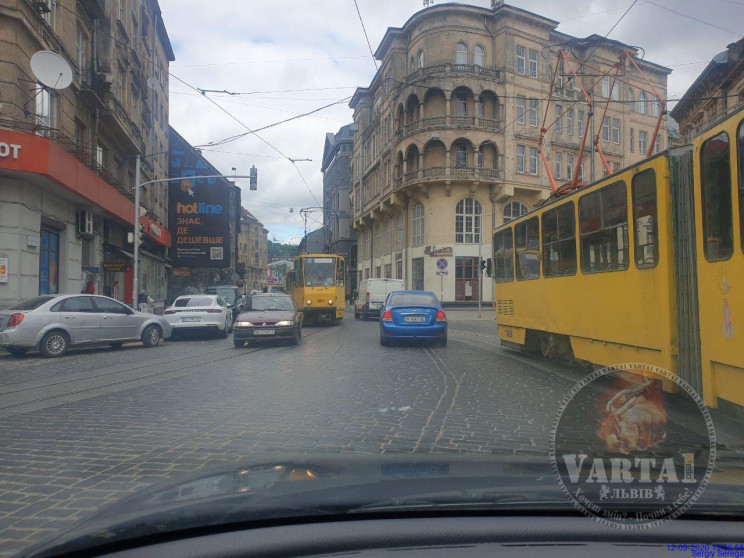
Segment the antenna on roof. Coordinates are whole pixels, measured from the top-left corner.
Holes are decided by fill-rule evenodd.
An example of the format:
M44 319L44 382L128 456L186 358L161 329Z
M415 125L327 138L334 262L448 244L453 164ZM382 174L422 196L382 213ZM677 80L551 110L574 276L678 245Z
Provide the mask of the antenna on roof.
M425 8L433 5L434 4L434 0L423 0L423 5Z

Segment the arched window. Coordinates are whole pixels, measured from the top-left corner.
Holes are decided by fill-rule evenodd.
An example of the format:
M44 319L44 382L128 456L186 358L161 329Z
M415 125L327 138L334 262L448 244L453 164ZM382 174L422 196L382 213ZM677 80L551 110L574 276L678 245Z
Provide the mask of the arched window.
M654 117L658 117L660 112L660 103L658 99L656 98L655 97L652 103L652 113Z
M412 56L410 60L409 70L410 72L414 72L416 69L415 60L416 59Z
M484 51L482 47L477 44L474 48L473 61L474 65L479 66L484 66Z
M479 201L471 197L460 200L457 204L455 215L455 242L459 244L475 244L480 242L482 209Z
M520 202L515 201L507 204L504 208L504 224L523 215L527 213L528 209L526 205Z
M419 69L424 67L424 54L423 50L419 50L417 55L418 67Z
M647 112L647 97L645 93L646 92L641 91L639 94L639 103L638 110L639 114L645 115Z
M468 52L467 45L463 43L458 43L456 46L456 57L455 64L468 64Z
M419 246L424 244L424 209L423 204L420 202L414 205L412 218L413 240L413 246Z

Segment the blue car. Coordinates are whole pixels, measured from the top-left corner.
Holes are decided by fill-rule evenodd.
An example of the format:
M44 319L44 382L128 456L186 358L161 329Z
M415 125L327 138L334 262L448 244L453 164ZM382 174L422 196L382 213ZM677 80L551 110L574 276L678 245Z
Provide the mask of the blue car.
M381 312L380 325L380 344L386 346L393 340L399 339L406 340L434 340L441 346L446 346L447 340L447 318L437 297L432 292L424 291L395 291L390 293Z

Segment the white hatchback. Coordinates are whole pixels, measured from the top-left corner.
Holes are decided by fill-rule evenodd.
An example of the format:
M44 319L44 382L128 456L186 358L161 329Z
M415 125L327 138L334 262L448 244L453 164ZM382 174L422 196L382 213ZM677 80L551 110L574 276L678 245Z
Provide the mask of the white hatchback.
M173 336L186 331L196 331L215 332L225 339L232 330L232 305L219 295L207 294L194 294L190 295L179 296L170 307L165 310L163 315L171 326Z

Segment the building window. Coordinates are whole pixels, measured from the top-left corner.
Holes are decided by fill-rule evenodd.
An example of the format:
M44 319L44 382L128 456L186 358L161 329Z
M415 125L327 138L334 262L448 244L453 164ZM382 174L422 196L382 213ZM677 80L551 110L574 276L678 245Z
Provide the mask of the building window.
M374 227L374 235L375 233L374 242L374 256L377 258L381 256L382 252L381 231L382 227L381 227L380 223L376 223ZM379 277L379 275L376 276Z
M578 177L582 182L585 178L584 169L584 163L585 159L582 157L580 166L579 167L579 173Z
M584 111L579 109L578 114L578 121L577 125L578 133L578 137L583 137L584 129Z
M635 152L635 144L634 146L635 140L635 132L633 128L631 128L629 132L629 136L630 152L633 153Z
M635 236L635 261L638 268L654 267L658 259L657 224L657 199L655 170L647 169L633 176L632 183L633 217Z
M631 111L632 111L635 103L635 99L633 90L629 88L627 91L627 95L628 105L629 106Z
M413 208L412 226L413 232L413 246L420 246L424 244L425 237L424 230L425 225L424 216L424 208L423 204L419 202Z
M654 117L658 117L661 111L660 104L659 100L656 97L652 102L652 113Z
M514 201L509 203L504 207L503 216L503 222L506 223L512 220L525 215L529 211L527 206L519 201Z
M474 65L479 66L484 66L484 51L482 47L478 45L475 45L473 53L473 61Z
M38 83L39 90L36 99L36 125L41 129L37 130L37 135L51 136L57 125L57 119L58 99L56 94Z
M381 278L381 266L376 266L375 269L375 278Z
M121 64L117 64L116 69L116 73L114 87L114 94L117 100L121 103L123 103L124 97L124 89L125 73L124 69Z
M387 255L391 254L392 250L392 218L388 218L384 224L384 254Z
M538 53L534 50L529 50L529 76L537 79L538 67Z
M525 47L517 46L516 52L517 54L517 73L521 75L525 75L526 51Z
M456 46L456 54L455 63L464 65L468 64L468 54L467 45L463 43L458 43Z
M701 186L704 250L705 256L708 261L728 260L733 254L733 226L729 138L726 132L722 133L708 140L702 145L700 153L701 175Z
M465 92L456 92L456 114L459 116L463 116L467 115L467 98Z
M57 0L41 0L47 9L41 14L42 18L53 30L55 26Z
M424 290L424 258L414 258L411 260L412 268L412 290Z
M561 178L562 162L562 154L558 151L555 155L555 160L554 164L555 168L555 178L559 179Z
M467 144L464 142L459 142L455 144L456 150L456 168L465 168L467 165Z
M612 143L619 145L620 143L620 120L613 117L612 122Z
M84 71L87 70L87 64L88 38L84 31L78 26L76 33L76 62L79 73L79 80L84 80L85 76Z
M396 279L398 279L402 280L403 278L403 264L402 260L400 260L396 262Z
M420 69L424 67L424 54L423 50L419 50L417 56L418 68Z
M525 146L521 145L517 145L517 173L525 173Z
M523 97L517 97L516 101L517 111L517 124L525 124L525 103L526 99Z
M476 113L479 118L483 118L484 116L484 104L482 99L479 99L476 103Z
M628 268L628 234L627 211L627 194L625 182L620 181L585 195L579 201L579 215L581 246L581 268L584 273L624 270Z
M529 122L531 127L537 127L537 115L538 99L529 99Z
M81 154L87 150L88 139L87 138L87 127L79 120L76 117L74 120L74 140L76 151Z
M620 101L619 92L619 87L616 81L613 83L611 95L612 100L616 101Z
M577 265L575 235L575 207L573 202L569 202L551 210L545 212L542 217L543 276L548 277L575 275L577 270Z
M59 232L42 228L40 232L40 243L39 286L39 295L57 294L59 291L59 266L60 244L60 237Z
M396 217L396 250L402 250L403 246L403 212L399 212Z
M538 151L536 147L530 147L529 154L529 173L533 175L537 175L537 171Z
M657 154L661 152L662 148L662 140L660 135L658 135L654 143L654 151L653 149L654 154Z
M555 121L556 129L556 133L562 134L562 128L563 130L562 123L562 106L560 105L556 105L555 107L555 111L556 123Z
M602 125L602 140L606 142L610 142L610 118L606 116L603 120Z
M480 234L482 209L479 201L471 197L460 200L456 205L455 220L455 242L458 244L476 244L480 242Z
M125 21L126 7L126 0L117 0L117 18L119 21L123 22Z
M384 278L392 278L392 264L385 264L384 267Z
M510 227L498 232L494 236L494 277L496 282L509 282L513 281L514 271L513 246L513 229Z
M644 115L647 113L647 97L645 93L646 92L641 91L639 94L638 109L639 114Z
M610 77L605 75L602 79L602 86L601 84L602 92L602 96L606 98L610 98Z
M572 180L573 178L574 156L570 154L567 154L566 161L566 176L568 180Z
M645 131L639 131L639 153L642 154L646 154L648 148L647 143L647 132Z
M574 119L574 109L572 108L567 111L566 118L566 124L567 132L569 136L573 135Z

